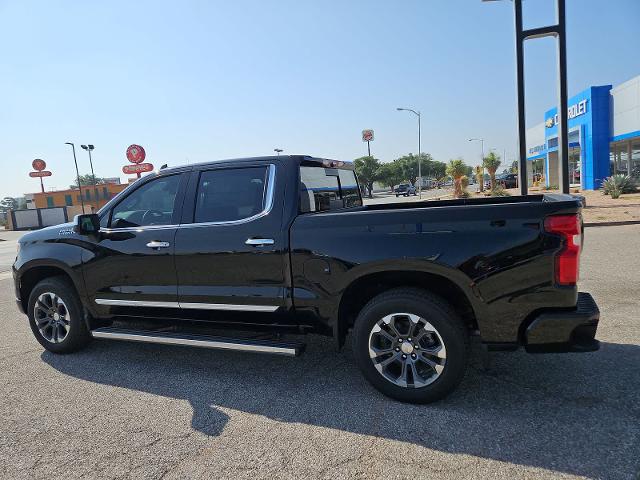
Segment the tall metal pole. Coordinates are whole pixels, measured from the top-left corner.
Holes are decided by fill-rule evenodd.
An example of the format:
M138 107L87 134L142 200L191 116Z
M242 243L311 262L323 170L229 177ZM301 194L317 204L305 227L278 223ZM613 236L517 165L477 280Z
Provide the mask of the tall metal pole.
M74 160L77 176L77 180L78 186L80 193L80 197L82 209L82 212L85 213L82 188L80 178L75 150L75 146L73 143L69 142L65 142L65 144L73 146L72 147L72 148Z
M558 132L558 156L560 160L559 173L561 192L568 194L570 185L569 176L568 137L568 96L566 66L567 59L566 44L565 15L565 0L556 0L557 13L557 34L558 40L557 45L559 86L558 91L558 115L560 126Z
M88 148L87 150L89 154L90 165L92 177L92 181L94 188L94 193L93 191L94 199L97 201L98 192L96 187L97 183L92 163L92 158L91 154L92 146L88 144Z
M370 143L371 142L367 141L368 155L370 158L371 154L370 147Z
M90 166L91 170L92 178L94 186L97 184L92 163L91 148L88 148L89 158L90 162Z
M414 113L418 118L418 154L417 158L418 162L418 167L419 187L418 185L420 200L421 198L422 183L421 166L421 155L420 157L421 149L421 113L412 109L408 108L403 108L399 107L395 109L398 111L408 111Z
M517 93L517 115L518 137L519 184L520 194L525 196L528 192L526 138L525 94L524 77L524 44L522 10L522 0L514 0L514 10L516 37L516 71Z
M418 118L418 175L420 179L419 186L419 197L421 200L422 186L423 182L422 178L421 169L421 114L418 110L417 114Z

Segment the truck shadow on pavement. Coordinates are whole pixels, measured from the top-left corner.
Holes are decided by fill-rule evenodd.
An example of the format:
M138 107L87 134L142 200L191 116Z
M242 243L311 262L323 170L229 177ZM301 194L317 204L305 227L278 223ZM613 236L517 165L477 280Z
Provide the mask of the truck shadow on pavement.
M492 367L485 372L474 358L465 379L456 391L443 401L429 405L409 405L396 402L384 397L366 383L355 366L350 349L336 354L329 339L310 337L306 354L296 359L218 351L100 341L79 354L59 356L44 352L42 360L65 375L92 382L190 402L193 409L192 428L208 436L219 436L231 418L218 407L259 415L276 421L305 424L400 441L448 453L463 454L595 478L629 478L635 475L640 465L640 405L639 388L640 346L603 343L600 352L581 354L531 355L520 353L492 353Z

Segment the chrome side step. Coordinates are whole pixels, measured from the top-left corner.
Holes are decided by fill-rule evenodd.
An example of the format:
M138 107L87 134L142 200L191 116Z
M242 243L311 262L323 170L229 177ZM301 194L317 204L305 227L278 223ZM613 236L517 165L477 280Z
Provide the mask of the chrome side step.
M304 343L291 343L262 340L231 338L185 333L181 333L147 330L136 330L108 327L94 329L91 333L94 338L130 341L148 343L186 346L217 349L267 353L289 356L298 356L304 351Z

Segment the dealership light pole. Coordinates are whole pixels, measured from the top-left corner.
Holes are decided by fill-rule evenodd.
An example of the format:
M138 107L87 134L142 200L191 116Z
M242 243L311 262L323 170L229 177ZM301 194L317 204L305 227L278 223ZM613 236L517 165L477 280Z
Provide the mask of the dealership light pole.
M417 155L418 163L419 193L419 198L421 199L422 182L421 169L421 116L420 112L409 108L398 107L396 111L407 111L411 112L417 116L418 120L418 157Z
M278 148L274 148L274 150L277 154L277 156L279 156L281 155L279 154L283 152L283 149Z
M70 145L72 148L74 160L77 176L77 180L78 186L80 193L80 198L82 209L83 215L85 212L83 197L82 188L81 184L79 171L77 162L75 150L75 146L73 143L69 142L65 142L65 144Z
M523 23L522 0L513 0L516 41L516 77L518 116L518 153L520 188L520 193L525 196L528 191L526 137L525 104L524 65L524 44L526 40L547 37L551 36L557 38L558 107L558 149L560 186L562 193L569 193L568 131L568 111L566 30L565 0L555 0L556 8L556 24L524 30ZM496 0L481 0L485 2Z

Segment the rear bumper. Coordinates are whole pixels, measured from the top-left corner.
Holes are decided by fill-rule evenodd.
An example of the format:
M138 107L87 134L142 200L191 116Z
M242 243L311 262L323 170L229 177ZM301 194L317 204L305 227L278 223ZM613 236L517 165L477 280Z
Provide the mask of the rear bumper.
M548 311L539 315L530 323L525 332L525 350L530 353L573 352L591 352L599 349L599 342L595 339L600 313L596 303L589 293L579 292L576 308L571 310Z

